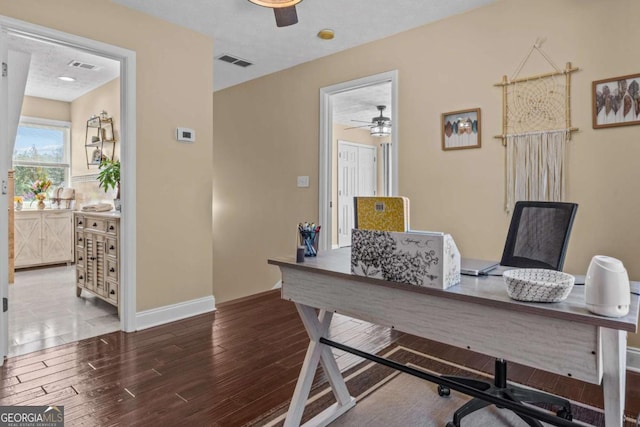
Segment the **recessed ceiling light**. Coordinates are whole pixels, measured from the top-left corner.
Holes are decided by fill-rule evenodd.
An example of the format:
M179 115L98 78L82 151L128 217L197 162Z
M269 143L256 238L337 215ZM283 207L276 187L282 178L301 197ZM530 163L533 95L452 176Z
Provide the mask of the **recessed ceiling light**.
M72 77L68 76L59 76L58 79L67 82L71 82L76 81L76 79Z
M323 29L318 32L317 37L324 40L330 40L334 38L334 31L330 29Z

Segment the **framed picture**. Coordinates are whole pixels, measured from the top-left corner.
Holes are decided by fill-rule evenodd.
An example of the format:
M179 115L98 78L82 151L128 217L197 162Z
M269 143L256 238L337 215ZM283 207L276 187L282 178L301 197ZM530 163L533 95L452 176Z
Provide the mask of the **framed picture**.
M619 126L634 125L640 124L640 74L636 74L595 81L592 84L592 119L594 129Z
M452 150L474 148L481 148L481 113L480 108L474 109L464 110L447 113L443 113L441 121L442 141L442 150Z

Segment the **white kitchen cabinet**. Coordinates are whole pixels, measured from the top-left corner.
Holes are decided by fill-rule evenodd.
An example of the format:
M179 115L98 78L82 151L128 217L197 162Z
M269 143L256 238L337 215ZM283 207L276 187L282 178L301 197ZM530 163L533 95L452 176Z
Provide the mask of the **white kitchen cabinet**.
M15 212L14 228L15 236L15 268L22 268L43 265L65 263L70 264L73 260L73 241L72 210L23 210Z

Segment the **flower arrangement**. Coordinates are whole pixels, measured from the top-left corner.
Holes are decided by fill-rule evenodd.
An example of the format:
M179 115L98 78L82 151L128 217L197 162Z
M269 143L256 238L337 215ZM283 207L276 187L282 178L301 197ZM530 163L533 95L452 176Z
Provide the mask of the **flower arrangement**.
M46 197L46 192L51 185L51 181L47 179L37 180L31 185L31 191L36 199L33 199L42 202Z
M14 196L14 209L18 211L22 210L23 204L23 197L21 196Z
M47 191L51 185L51 181L47 179L39 179L31 185L31 191L35 199L30 202L33 203L36 199L41 207L38 209L42 209L44 206L44 200L47 196Z

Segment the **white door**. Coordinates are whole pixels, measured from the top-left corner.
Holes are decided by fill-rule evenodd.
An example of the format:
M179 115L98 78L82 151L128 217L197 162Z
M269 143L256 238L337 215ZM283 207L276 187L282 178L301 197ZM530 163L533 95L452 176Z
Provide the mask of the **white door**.
M342 247L351 245L351 231L354 225L354 196L376 196L377 180L376 147L367 145L338 141L338 175L337 179L338 191L338 208L337 212L338 234L338 246Z
M0 230L8 230L8 207L13 208L13 200L8 200L7 189L8 171L12 165L12 156L30 63L30 54L8 50L6 28L0 27L0 54L2 66L0 81L0 179L2 184L0 192ZM8 233L3 231L0 235L0 296L2 300L0 307L0 366L8 353L8 311L4 311L8 304Z
M6 231L8 228L8 204L7 188L8 172L11 162L11 154L8 139L8 80L6 73L2 72L0 79L0 180L1 184L0 193L0 226L2 230L0 233L0 300L3 302L0 305L0 366L4 364L4 359L8 353L8 312L4 310L5 302L8 298L8 234ZM8 62L7 39L6 31L0 27L0 62L3 66Z

